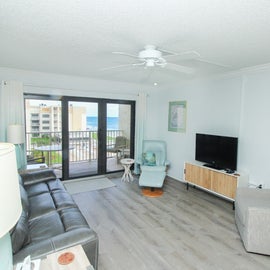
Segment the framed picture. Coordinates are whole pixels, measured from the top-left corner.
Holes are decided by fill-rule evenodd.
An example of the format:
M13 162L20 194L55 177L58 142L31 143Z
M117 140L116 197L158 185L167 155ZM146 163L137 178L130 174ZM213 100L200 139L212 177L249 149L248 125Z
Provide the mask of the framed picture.
M186 101L172 101L174 102L169 102L169 106L168 123L168 131L179 132L185 132L186 130Z

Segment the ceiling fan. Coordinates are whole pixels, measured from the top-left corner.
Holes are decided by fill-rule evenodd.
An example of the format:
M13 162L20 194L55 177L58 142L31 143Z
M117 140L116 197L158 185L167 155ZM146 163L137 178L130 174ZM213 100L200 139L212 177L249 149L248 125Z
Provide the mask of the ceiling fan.
M200 58L200 54L195 51L188 51L181 53L176 53L168 51L161 49L157 49L157 47L153 45L146 45L143 50L142 50L136 55L131 54L123 52L111 52L114 54L122 55L134 58L138 61L134 63L114 66L112 67L104 68L101 70L107 70L131 66L143 66L144 68L148 68L159 67L168 69L187 74L193 74L196 69L189 67L168 62L166 58L170 58L174 56L180 56L183 60Z

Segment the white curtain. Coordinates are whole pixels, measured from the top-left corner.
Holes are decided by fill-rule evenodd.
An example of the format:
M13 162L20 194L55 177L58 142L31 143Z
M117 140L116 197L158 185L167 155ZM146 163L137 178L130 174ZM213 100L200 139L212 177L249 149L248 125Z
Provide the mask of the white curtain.
M2 81L0 89L0 141L5 142L7 141L7 127L10 125L17 124L24 125L24 105L23 90L23 86L22 82L12 81ZM16 146L16 151L17 157L20 156L17 160L18 164L18 168L22 168L26 166L25 144L19 146L21 147Z
M142 144L144 137L144 127L146 119L146 111L147 107L146 102L147 94L145 93L139 93L138 98L136 104L136 114L135 133L135 160L134 171L135 175L140 173L139 164L137 163L140 158L141 160L142 152Z

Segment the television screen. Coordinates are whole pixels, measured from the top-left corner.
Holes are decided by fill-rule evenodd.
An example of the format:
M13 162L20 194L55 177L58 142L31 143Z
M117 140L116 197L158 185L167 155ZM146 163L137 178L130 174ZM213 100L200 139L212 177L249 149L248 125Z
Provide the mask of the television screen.
M217 169L236 170L237 166L237 158L238 138L206 134L202 134L196 133L196 144L195 159L198 161L205 162L205 165Z

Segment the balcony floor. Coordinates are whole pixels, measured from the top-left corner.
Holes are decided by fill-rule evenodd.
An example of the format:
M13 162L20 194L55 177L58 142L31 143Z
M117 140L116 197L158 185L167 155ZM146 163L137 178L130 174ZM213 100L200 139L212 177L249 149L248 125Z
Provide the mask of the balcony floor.
M83 176L96 175L97 173L97 161L90 161L92 162L86 161L81 161L79 162L70 162L69 168L70 170L70 178L83 177ZM118 162L116 157L111 157L107 159L107 173L123 170L123 169L122 165ZM53 165L52 167L55 171L56 174L58 178L62 178L62 167L59 163L59 167L58 165Z

